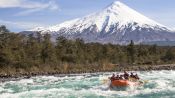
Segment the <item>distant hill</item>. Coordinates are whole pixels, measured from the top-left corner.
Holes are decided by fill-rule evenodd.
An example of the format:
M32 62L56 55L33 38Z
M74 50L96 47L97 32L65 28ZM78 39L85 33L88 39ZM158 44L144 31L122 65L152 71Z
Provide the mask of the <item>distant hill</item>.
M175 46L175 41L156 41L152 42L145 42L141 44L151 45L154 45L155 44L159 46Z

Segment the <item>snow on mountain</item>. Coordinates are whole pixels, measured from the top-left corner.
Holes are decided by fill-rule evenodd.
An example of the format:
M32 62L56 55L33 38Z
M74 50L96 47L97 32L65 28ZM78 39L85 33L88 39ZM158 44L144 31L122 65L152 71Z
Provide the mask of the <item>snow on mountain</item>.
M175 40L175 34L167 27L150 19L130 8L124 4L118 1L114 1L111 5L99 12L88 15L82 18L78 18L73 20L67 21L57 25L51 26L47 28L42 28L42 27L31 30L32 31L40 31L42 34L47 33L51 34L55 37L60 36L64 36L71 39L79 38L83 38L85 41L90 42L110 43L117 44L125 44L129 42L131 40L135 41L137 43L153 41L157 41L161 40L162 41L171 40Z
M93 25L96 25L99 31L103 31L101 30L106 26L108 30L111 25L115 25L117 23L119 24L119 28L123 29L122 28L122 26L125 26L129 24L129 23L133 23L136 22L138 26L147 26L149 25L150 27L159 26L163 27L165 29L166 27L144 16L140 14L132 9L131 9L122 3L118 1L115 2L111 4L113 5L111 5L105 9L101 12L100 12L86 16L82 18L80 18L73 20L69 21L53 26L50 27L45 29L43 28L42 30L40 27L40 30L51 31L58 31L63 28L77 28L75 29L81 31Z

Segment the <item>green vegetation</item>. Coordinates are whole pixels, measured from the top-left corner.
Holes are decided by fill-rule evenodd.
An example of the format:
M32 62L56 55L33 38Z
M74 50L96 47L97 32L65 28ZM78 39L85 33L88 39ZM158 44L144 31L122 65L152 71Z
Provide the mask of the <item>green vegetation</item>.
M166 64L175 62L175 47L170 47L151 45L152 46L146 45L134 45L133 40L129 45L125 46L115 45L110 44L90 43L85 43L82 39L70 40L63 37L57 37L56 43L52 43L51 38L49 34L43 35L39 33L32 35L26 36L15 33L11 33L5 26L0 26L0 74L15 74L22 73L51 72L64 73L81 72L85 72L108 71L117 69L117 66L131 66L136 65L140 66L145 65L149 65Z

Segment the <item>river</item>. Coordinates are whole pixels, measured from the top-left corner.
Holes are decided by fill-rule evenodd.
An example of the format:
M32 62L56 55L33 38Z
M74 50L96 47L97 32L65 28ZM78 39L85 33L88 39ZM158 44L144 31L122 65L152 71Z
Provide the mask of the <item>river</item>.
M28 79L23 79L15 81L11 81L1 82L0 85L0 98L175 98L175 71L168 71L162 70L164 71L147 71L149 72L144 71L136 72L140 77L142 80L147 81L144 85L139 86L135 87L128 87L124 89L119 89L115 90L109 89L109 82L104 83L104 79L105 80L113 73L105 73L87 74L83 74L68 76L42 76L32 77ZM120 72L116 72L114 73L118 73Z

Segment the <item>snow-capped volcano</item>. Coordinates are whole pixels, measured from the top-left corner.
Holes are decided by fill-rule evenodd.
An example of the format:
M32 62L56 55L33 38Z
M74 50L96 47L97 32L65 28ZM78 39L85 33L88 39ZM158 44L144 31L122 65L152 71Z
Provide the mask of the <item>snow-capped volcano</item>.
M102 11L88 15L84 17L64 22L60 24L46 28L38 28L31 30L32 32L39 31L43 34L45 33L49 33L50 34L55 38L59 36L64 36L70 39L82 38L83 39L87 42L96 42L105 43L122 44L126 44L131 40L132 40L136 43L146 42L155 41L174 41L175 39L175 33L172 33L172 32L169 28L150 19L130 8L124 4L118 1L115 1L109 6L102 10Z

